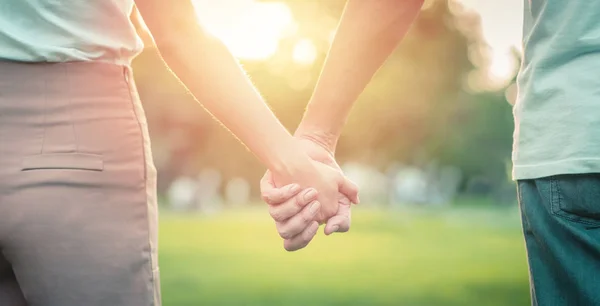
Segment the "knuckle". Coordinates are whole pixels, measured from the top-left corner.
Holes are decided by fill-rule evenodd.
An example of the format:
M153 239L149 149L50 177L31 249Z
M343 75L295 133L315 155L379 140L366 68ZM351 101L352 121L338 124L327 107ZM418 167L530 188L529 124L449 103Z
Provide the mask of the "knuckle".
M311 213L307 211L306 213L301 214L301 218L304 224L308 223L312 221L313 221L313 217Z
M269 212L270 216L277 222L279 222L283 221L284 217L281 211L272 207L270 207Z
M295 196L293 200L295 204L297 207L301 207L305 206L306 202L305 204L304 196L302 194L300 195Z
M269 193L265 192L262 192L261 195L262 200L268 203L272 202L271 201L271 198Z
M280 237L284 239L288 239L293 238L290 236L292 236L288 229L283 229L279 231Z
M316 235L317 231L312 231L308 230L310 231L306 231L303 236L303 242L307 245L313 238Z

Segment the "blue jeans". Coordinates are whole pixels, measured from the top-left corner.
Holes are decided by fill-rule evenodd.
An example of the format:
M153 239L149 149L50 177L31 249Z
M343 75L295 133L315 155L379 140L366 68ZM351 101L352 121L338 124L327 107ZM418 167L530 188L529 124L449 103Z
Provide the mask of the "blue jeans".
M529 266L532 303L534 305L553 306L600 305L600 174L578 174L576 175L561 175L537 179L518 181L518 193Z

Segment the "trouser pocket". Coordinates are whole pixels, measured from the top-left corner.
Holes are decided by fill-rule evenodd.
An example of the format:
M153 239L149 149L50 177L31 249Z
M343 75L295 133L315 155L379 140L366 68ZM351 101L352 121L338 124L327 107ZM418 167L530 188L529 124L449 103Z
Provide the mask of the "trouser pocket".
M34 155L24 157L22 163L22 171L26 171L46 169L65 169L78 170L99 171L103 171L103 160L101 155L85 153L48 153L44 154Z
M39 106L41 115L39 127L40 140L35 147L24 155L21 162L21 171L27 171L49 169L103 171L104 167L103 155L98 151L87 145L97 138L101 132L86 128L88 122L97 120L95 114L101 110L97 108L93 96L74 94L70 81L74 76L66 74L64 77L46 81L54 82L60 85L61 93L45 92L43 102Z
M600 225L600 174L578 174L574 175L564 175L554 176L550 178L551 188L551 205L552 213L558 217L574 222L592 225Z

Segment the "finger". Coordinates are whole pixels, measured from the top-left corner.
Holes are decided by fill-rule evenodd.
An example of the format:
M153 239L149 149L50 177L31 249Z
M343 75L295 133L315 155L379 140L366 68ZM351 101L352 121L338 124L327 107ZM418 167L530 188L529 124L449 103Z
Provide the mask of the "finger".
M260 182L261 195L263 200L268 204L273 205L277 205L282 203L296 195L301 189L298 184L292 184L284 186L280 188L275 187L271 175L268 170L263 177Z
M317 233L319 226L318 222L313 221L308 228L307 228L300 234L290 239L284 240L284 249L290 252L298 250L303 248L307 246Z
M265 182L272 186L273 189L275 186L272 173L270 170L267 170L261 179L261 184L263 181Z
M269 212L272 218L277 222L282 222L287 220L298 214L307 204L312 202L317 198L318 194L317 190L313 188L308 188L295 196L291 198L286 200L282 203L275 205L269 205Z
M348 205L352 204L351 200L343 194L342 193L338 193L338 203L342 205Z
M277 228L280 235L283 239L290 239L295 236L303 232L314 220L318 212L321 205L318 201L314 201L308 205L299 213L284 222L280 222L277 224Z
M339 187L339 191L347 197L355 204L359 204L360 201L358 196L359 190L358 191L358 186L349 179L348 178L344 176L342 182Z
M348 204L340 204L337 214L328 220L324 230L325 235L330 235L335 232L345 232L349 231L351 223L351 206Z

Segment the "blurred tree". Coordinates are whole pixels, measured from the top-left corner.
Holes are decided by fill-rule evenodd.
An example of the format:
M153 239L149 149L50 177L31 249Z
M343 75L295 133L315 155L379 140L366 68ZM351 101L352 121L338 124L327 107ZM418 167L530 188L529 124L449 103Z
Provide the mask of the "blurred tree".
M484 177L491 183L501 185L506 182L510 175L511 156L512 140L514 125L511 105L516 94L516 68L521 64L518 52L513 52L514 59L517 64L513 78L508 82L509 86L495 91L488 91L471 94L464 93L461 103L461 110L455 118L453 127L449 128L445 138L439 141L440 153L439 158L443 163L455 165L462 169L466 178Z

